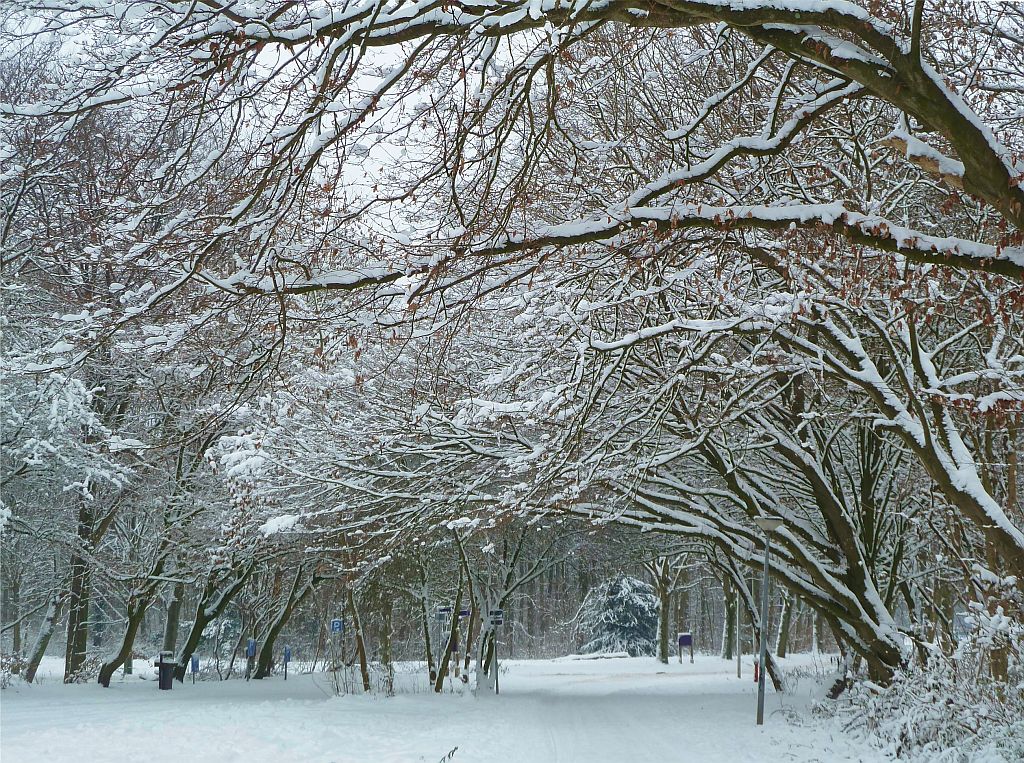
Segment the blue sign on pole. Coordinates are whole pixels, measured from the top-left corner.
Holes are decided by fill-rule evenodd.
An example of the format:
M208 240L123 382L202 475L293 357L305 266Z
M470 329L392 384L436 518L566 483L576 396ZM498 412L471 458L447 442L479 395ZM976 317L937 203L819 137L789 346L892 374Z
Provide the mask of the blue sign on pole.
M256 657L256 639L250 638L247 643L247 652L246 650L247 657Z
M292 652L290 646L285 646L283 654L283 659L286 664L291 661Z
M688 633L678 633L678 644L680 648L692 646L692 634L687 632Z
M196 674L199 670L199 657L196 655L192 655L190 662L191 673Z
M462 609L459 614L461 618L469 617L470 615L470 610L468 609Z
M343 620L339 618L331 619L330 629L332 633L343 633L344 627Z

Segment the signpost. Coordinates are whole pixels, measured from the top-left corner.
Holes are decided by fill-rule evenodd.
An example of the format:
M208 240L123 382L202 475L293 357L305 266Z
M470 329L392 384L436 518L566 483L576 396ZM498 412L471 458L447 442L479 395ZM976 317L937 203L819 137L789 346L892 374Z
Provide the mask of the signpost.
M256 642L255 638L249 638L247 642L246 655L247 659L246 676L247 682L250 678L254 667L256 652Z
M199 656L192 654L190 661L190 670L192 677L192 683L195 684L196 679L196 675L199 670Z
M283 652L284 674L284 680L287 681L288 669L288 665L291 659L292 653L290 646L285 646Z
M689 648L690 663L694 664L693 645L693 640L691 632L680 632L678 635L678 648L679 662L682 663L682 655L684 646Z
M344 621L340 618L335 618L330 621L330 631L332 635L337 633L337 639L329 639L331 648L332 662L332 670L334 677L336 694L340 694L340 684L337 673L338 665L337 650L338 642L343 638L344 630Z
M501 609L488 609L489 623L495 630L494 641L494 657L495 695L500 694L499 683L498 641L497 638L497 628L503 624L504 620L504 611Z
M436 631L436 642L438 645L438 649L443 649L442 645L444 641L444 622L451 617L453 610L453 606L439 605L436 609L435 614L435 618L437 622ZM436 673L433 674L432 682L436 677ZM442 656L439 653L439 662ZM440 664L437 669L440 670Z

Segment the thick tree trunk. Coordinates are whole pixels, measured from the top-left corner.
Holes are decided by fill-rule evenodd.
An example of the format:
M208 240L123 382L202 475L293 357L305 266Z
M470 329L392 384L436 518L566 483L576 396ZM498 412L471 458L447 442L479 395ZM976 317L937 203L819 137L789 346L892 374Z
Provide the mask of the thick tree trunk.
M309 581L300 589L299 584L304 570L300 567L297 572L289 593L288 598L276 617L269 627L264 637L253 678L260 679L270 675L274 665L273 652L276 640L294 612L314 589L313 582Z
M126 627L120 648L115 655L101 666L98 679L101 685L108 687L114 671L131 658L135 638L143 622L147 610L154 598L159 585L158 581L163 574L166 558L167 542L162 542L157 552L156 558L149 573L135 590L128 602Z
M24 676L25 681L31 683L34 679L40 663L60 617L61 603L61 598L59 594L53 594L51 598L34 642L30 650Z
M89 563L82 553L76 553L72 556L70 565L71 577L68 601L68 614L64 682L69 683L76 680L85 662L87 654L89 622L90 589L91 585ZM88 547L92 533L93 517L90 505L83 497L79 502L78 521L78 541L83 549Z
M823 619L820 613L814 612L812 619L812 654L819 654L822 650L822 643Z
M783 610L781 616L776 648L776 656L780 658L785 658L788 650L789 636L795 604L794 598L791 594L785 593L783 599Z
M725 614L723 628L722 648L721 655L723 659L731 660L734 656L736 630L734 626L736 619L736 597L732 586L727 581L723 583L723 593L725 601Z
M440 693L443 689L443 682L447 676L451 659L458 641L459 612L461 607L462 595L462 576L460 567L460 584L453 608L451 618L448 638L439 661L437 673L433 688L436 693Z
M192 655L198 646L206 627L223 613L227 606L243 587L255 569L255 563L251 562L242 570L237 571L237 575L228 584L211 572L198 603L192 626L181 650L177 657L173 676L179 681L183 681Z
M495 638L496 634L491 626L482 627L479 647L477 653L476 684L478 692L485 684L488 689L493 689L495 684L494 675L491 670L496 644Z
M74 556L71 562L71 584L68 603L67 641L66 642L64 683L74 682L84 665L87 654L89 606L90 602L90 581L89 570L86 562L81 556Z
M102 665L99 672L98 681L103 687L108 687L114 672L131 657L135 638L139 627L144 617L152 596L144 595L129 605L125 634L118 652L110 659Z
M162 647L163 651L174 651L176 646L180 617L180 613L185 591L184 583L179 582L174 585L171 598L168 604Z

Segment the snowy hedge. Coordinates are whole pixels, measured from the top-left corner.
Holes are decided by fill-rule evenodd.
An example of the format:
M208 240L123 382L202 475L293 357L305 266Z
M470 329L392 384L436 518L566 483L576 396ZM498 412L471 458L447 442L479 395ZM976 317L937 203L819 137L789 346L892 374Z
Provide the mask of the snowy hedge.
M866 736L887 752L902 759L940 763L1016 763L1024 760L1024 623L999 606L992 612L976 604L972 615L976 628L949 656L934 645L927 645L925 662L913 661L897 672L890 687L880 687L869 682L855 683L846 698L831 709L842 715L847 713L850 728ZM999 653L998 663L1006 668L1005 681L992 676L1005 668L994 668ZM1007 594L1015 579L1002 592L1008 605L1016 598Z

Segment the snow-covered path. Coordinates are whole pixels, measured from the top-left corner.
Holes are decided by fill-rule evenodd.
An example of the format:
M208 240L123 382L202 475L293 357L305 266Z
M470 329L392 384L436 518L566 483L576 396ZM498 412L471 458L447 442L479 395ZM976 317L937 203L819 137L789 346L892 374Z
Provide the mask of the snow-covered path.
M747 761L872 761L884 759L876 752L852 742L830 725L805 717L809 689L769 698L767 726L754 726L755 686L749 677L737 680L730 663L703 656L694 664L662 666L650 659L515 661L502 676L501 696L406 694L391 698L353 696L331 697L325 676L301 676L257 682L232 681L179 685L171 692L159 692L152 681L134 680L104 689L94 685L64 686L54 680L5 690L0 697L0 747L3 763L85 761L96 763L128 761L234 761L282 763L293 761L439 761L453 751L451 761L537 762L542 761L690 761L736 763Z

